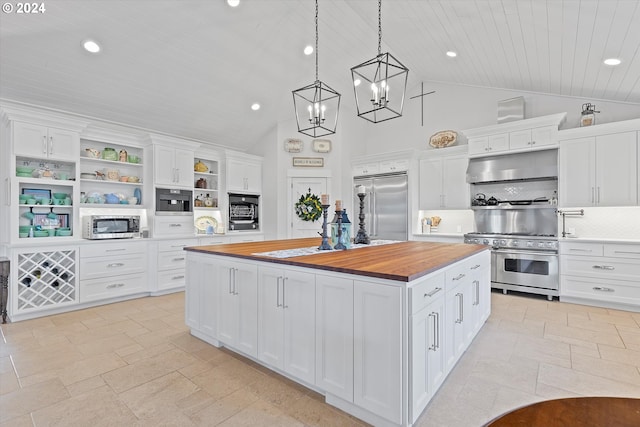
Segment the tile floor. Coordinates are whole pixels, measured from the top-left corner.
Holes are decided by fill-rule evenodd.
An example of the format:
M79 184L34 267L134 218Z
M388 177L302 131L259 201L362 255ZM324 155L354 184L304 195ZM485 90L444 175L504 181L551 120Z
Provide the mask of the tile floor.
M228 351L215 348L189 335L183 321L184 294L145 298L1 326L0 355L0 426L7 426L262 426L363 426L360 421L324 403L321 396ZM600 395L640 397L640 314L547 301L541 298L506 295L493 292L492 297L492 315L418 422L418 426L479 426L505 411L536 401L569 396Z

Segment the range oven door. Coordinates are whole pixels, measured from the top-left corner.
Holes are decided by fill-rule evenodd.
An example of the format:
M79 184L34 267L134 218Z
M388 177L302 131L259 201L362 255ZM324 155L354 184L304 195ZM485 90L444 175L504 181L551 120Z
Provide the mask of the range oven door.
M555 290L559 290L558 263L558 255L554 253L534 252L501 250L492 250L493 260L493 267L492 281L498 283Z

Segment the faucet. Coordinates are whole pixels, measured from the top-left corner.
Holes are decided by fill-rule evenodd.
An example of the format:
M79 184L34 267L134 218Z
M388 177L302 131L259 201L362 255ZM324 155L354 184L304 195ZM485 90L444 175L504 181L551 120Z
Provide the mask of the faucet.
M563 210L565 211L560 210L556 211L562 216L562 237L565 238L568 233L566 231L566 216L584 216L584 209L579 209L581 210Z

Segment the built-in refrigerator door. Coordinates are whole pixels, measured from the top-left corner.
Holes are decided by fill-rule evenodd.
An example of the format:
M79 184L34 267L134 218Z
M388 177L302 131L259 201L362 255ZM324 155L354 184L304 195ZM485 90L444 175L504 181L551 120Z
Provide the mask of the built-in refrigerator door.
M406 175L389 175L391 176L377 177L373 179L373 196L371 200L371 208L374 213L372 219L373 238L378 239L406 241L408 234L408 180Z

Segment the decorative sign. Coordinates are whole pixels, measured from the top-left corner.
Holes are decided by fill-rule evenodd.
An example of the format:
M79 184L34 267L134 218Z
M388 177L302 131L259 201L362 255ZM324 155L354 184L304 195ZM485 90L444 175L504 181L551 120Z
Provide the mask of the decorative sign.
M298 139L289 138L284 141L284 150L290 153L299 153L302 151L303 147L303 141L299 139Z
M327 153L331 151L331 141L327 139L316 139L314 140L313 141L313 151L317 152L318 153Z
M306 157L293 157L293 167L324 167L324 159L320 157L316 158Z

